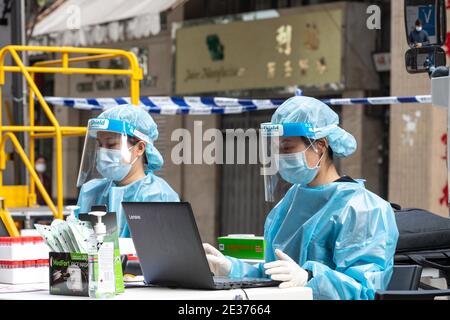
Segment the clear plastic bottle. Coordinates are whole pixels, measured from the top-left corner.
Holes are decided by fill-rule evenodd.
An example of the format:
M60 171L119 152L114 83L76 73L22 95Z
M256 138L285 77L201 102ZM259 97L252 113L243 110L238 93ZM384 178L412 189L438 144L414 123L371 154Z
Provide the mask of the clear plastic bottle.
M98 278L96 275L96 270L98 270L98 266L97 265L98 259L97 252L93 252L91 251L88 255L88 266L89 280L88 284L89 296L91 298L97 298L97 292L98 284L97 280Z
M91 212L88 214L94 215L98 217L98 223L94 226L95 233L90 241L91 242L90 249L88 253L89 269L89 297L94 298L100 299L104 299L111 298L115 296L115 292L113 291L103 290L103 288L99 288L99 249L103 243L103 239L106 233L106 227L101 221L101 217L107 213L105 212Z
M88 254L89 266L89 297L99 299L107 299L112 298L116 295L114 291L105 291L101 288L99 288L99 256L98 252L92 252Z
M66 209L70 211L69 215L66 220L69 221L75 221L78 217L78 212L80 208L81 207L74 205L70 205L72 206L67 206Z

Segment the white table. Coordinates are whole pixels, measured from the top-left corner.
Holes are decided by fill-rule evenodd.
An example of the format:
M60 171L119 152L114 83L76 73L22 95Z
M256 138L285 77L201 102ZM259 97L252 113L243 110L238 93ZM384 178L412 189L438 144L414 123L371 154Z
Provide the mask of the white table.
M312 290L309 288L299 288L279 289L278 287L268 288L261 288L245 289L245 293L243 289L221 290L194 290L178 289L141 287L143 288L127 288L123 294L114 297L115 300L247 300L247 296L249 300L312 300ZM90 299L86 297L80 297L52 295L46 290L44 291L13 293L0 293L0 300L69 300Z

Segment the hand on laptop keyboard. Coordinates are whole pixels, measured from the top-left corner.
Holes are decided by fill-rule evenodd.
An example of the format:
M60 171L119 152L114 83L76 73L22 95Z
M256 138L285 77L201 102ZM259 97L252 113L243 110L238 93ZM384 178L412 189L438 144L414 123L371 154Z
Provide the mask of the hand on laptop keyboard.
M209 244L203 244L203 245L210 269L216 276L226 276L230 273L231 269L231 262L218 250Z

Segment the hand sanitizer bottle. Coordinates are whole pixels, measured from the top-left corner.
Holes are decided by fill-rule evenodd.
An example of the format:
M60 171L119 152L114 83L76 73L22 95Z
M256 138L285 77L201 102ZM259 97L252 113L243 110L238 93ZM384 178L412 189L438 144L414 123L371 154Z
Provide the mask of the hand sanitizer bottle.
M78 211L80 208L79 206L73 205L69 205L71 206L66 206L66 209L70 212L68 217L67 217L66 221L75 221L78 217ZM77 211L77 215L76 213Z
M107 213L102 211L94 211L89 213L89 215L97 216L97 222L94 227L95 234L95 238L90 241L96 244L90 246L91 249L88 256L89 262L89 296L93 298L112 298L115 294L114 262L114 244L110 242L104 243L104 238L106 234L106 227L101 218Z

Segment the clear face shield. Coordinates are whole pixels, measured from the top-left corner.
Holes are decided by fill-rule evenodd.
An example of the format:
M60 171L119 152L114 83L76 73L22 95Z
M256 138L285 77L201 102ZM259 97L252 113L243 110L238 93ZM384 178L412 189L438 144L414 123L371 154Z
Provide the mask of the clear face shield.
M117 181L123 180L130 171L131 167L138 158L133 159L132 152L133 145L128 142L128 137L135 137L149 144L147 136L139 132L131 125L120 120L108 119L90 119L88 125L88 129L86 135L81 162L77 183L77 187L81 187L85 183L93 179L105 178L110 180Z
M293 184L292 179L289 179L289 167L290 165L293 169L298 162L299 152L305 151L310 147L300 147L304 145L301 137L305 137L311 140L314 136L314 131L312 125L305 123L291 123L279 124L265 123L261 125L260 135L262 167L261 172L264 178L265 192L265 200L268 202L277 202L283 198L287 191ZM313 143L308 146L315 148Z

